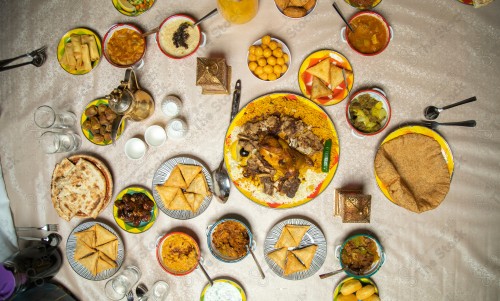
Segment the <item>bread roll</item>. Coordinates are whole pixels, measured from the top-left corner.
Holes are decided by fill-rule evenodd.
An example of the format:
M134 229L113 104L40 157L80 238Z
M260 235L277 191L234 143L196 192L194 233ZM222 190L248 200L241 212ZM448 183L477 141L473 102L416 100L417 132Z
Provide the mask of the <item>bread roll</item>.
M362 300L363 300L371 296L375 293L375 287L372 285L366 285L357 291L356 294L357 299Z
M307 14L307 10L302 7L289 6L284 10L284 14L289 17L294 18L299 18L304 16Z
M354 294L344 295L341 294L337 296L337 301L358 301L358 300Z
M355 292L361 288L362 288L362 285L360 281L356 279L352 279L352 280L347 281L343 284L341 289L340 291L342 295L349 295Z

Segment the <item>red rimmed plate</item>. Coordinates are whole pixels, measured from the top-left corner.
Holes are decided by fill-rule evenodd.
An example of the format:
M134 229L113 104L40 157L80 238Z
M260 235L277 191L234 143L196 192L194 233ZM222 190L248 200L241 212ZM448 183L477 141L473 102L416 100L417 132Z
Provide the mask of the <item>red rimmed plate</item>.
M298 81L301 92L309 99L311 96L312 80L313 76L305 71L309 68L315 65L321 61L327 59L338 67L342 68L346 70L353 71L351 64L345 56L334 50L319 50L306 57L299 68L298 77ZM348 94L348 90L352 89L354 81L354 71L350 74L346 74L346 79L348 84L346 89L346 84L344 81L336 87L330 87L333 91L333 95L312 100L317 104L325 106L337 104L346 98Z

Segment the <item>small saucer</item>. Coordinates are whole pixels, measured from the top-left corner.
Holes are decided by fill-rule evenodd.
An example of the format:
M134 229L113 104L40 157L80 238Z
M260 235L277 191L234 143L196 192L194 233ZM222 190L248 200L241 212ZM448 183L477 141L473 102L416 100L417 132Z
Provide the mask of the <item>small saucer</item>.
M145 155L146 151L146 145L141 139L137 138L131 138L126 142L125 147L124 149L125 153L129 159L136 160L140 159Z
M165 130L161 127L157 125L153 125L149 127L148 127L145 132L145 139L146 143L150 146L157 147L163 145L167 138Z

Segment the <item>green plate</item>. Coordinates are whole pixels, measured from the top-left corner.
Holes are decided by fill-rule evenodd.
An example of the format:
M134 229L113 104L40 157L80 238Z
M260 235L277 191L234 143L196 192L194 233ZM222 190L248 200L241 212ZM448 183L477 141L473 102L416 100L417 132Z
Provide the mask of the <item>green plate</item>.
M150 222L143 222L137 227L131 224L124 221L118 217L118 209L116 205L113 205L113 215L116 222L120 228L130 233L138 234L146 231L152 227L155 222L158 215L158 208L156 203L153 197L147 189L140 187L135 186L131 186L124 189L117 195L116 200L121 200L125 194L130 194L132 195L138 193L142 193L146 194L149 199L154 202L154 206L151 212L152 216Z
M200 297L200 301L207 301L220 300L219 298L215 299L210 298L211 294L212 293L208 290L216 290L223 286L224 285L229 284L234 288L231 292L231 294L240 298L241 299L236 299L234 300L242 301L246 301L246 295L244 291L240 285L233 281L228 279L216 279L218 280L214 280L214 285L212 286L209 284L206 285L203 290ZM214 293L215 296L218 293Z
M338 300L338 296L341 295L340 291L344 283L350 280L357 279L353 277L349 277L344 279L339 283L334 291L333 296L333 301L337 301ZM358 279L361 283L363 287L370 284L374 286L375 288L375 294L379 295L378 287L377 286L373 281L371 278L358 278L357 281Z
M65 33L61 39L58 45L57 50L57 58L60 65L64 70L71 74L76 75L81 75L85 74L89 72L95 68L99 63L101 59L102 53L102 48L101 41L99 37L96 33L91 30L84 28L75 28ZM92 67L90 71L79 71L70 69L70 67L62 63L62 59L65 52L65 44L71 41L71 34L86 35L93 35L96 41L99 58L95 61L91 63Z
M155 2L155 0L112 0L112 2L115 8L122 14L127 16L131 16L133 17L138 16L145 12L151 8ZM140 3L136 5L135 5L131 3Z
M82 113L81 118L80 125L81 123L81 129L85 137L91 142L97 145L99 145L103 146L108 145L112 143L112 140L105 140L102 142L98 142L94 141L94 136L91 131L83 128L83 123L90 118L86 115L86 109L92 106L97 106L101 104L103 104L107 106L109 106L109 101L106 99L96 99L88 104L84 109ZM123 120L117 132L116 140L118 140L125 128L126 120Z

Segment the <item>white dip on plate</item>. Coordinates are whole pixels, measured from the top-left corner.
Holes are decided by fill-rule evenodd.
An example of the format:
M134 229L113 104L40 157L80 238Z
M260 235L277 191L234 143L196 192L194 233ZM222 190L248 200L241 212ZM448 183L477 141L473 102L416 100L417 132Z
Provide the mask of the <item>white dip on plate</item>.
M239 291L236 287L231 284L227 282L222 282L216 281L213 286L209 287L206 291L204 298L204 301L241 301L242 299L241 295Z
M181 46L177 47L174 43L174 39L173 38L174 34L183 23L193 24L192 22L186 19L182 18L175 18L164 23L160 30L159 35L159 40L161 48L167 53L172 56L178 57L182 57L186 56L190 54L195 50L199 43L200 39L200 33L197 27L187 26L184 31L190 36L185 40L187 48Z

